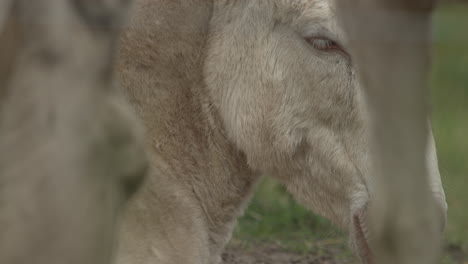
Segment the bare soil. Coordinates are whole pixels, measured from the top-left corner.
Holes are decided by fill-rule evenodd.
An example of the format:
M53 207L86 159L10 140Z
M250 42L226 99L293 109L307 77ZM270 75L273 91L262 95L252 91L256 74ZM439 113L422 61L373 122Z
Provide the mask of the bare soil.
M347 255L342 253L343 249L334 245L323 247L318 252L316 251L311 253L303 254L286 249L278 245L268 244L244 247L246 246L233 245L231 244L222 256L223 264L358 264L357 258ZM445 249L446 257L449 257L451 261L446 263L468 264L468 256L463 251L461 247L453 245L448 245Z
M334 249L326 249L318 253L302 254L287 250L279 246L273 245L265 245L249 248L245 248L233 246L229 247L222 256L223 262L225 264L353 264L358 263L353 259L345 259L336 257L334 253Z

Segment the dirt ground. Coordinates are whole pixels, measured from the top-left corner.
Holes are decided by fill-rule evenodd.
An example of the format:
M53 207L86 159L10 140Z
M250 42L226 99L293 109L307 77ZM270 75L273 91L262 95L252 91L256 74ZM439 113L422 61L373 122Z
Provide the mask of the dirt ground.
M353 259L339 259L333 254L333 250L325 250L319 254L301 254L285 250L279 246L269 245L267 246L261 246L253 248L229 247L222 256L223 262L225 264L353 264L358 263Z
M335 246L325 247L318 252L302 254L287 250L277 245L266 245L250 247L245 247L232 245L222 254L223 264L358 264L359 262L352 256L340 254L342 250ZM451 262L442 262L445 263L468 264L468 256L463 253L461 248L457 246L447 246L445 249L445 254L450 258Z

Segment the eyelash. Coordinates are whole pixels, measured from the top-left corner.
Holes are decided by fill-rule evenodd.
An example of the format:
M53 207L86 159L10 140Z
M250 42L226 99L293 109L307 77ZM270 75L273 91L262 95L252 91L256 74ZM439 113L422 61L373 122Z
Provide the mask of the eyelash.
M306 41L314 48L320 51L329 52L333 52L333 51L345 54L345 55L349 56L347 52L336 42L332 40L322 37L309 37L311 38L306 38Z

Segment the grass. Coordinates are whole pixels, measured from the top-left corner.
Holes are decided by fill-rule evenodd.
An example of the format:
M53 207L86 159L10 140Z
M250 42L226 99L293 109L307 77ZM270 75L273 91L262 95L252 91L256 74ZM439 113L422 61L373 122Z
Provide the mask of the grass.
M468 62L468 5L466 6L452 6L444 7L436 13L435 18L434 38L435 44L433 57L434 63L431 83L433 111L432 115L434 134L438 150L439 165L449 206L446 237L448 252L444 257L443 264L462 263L467 260L468 252L468 209L464 206L468 205ZM266 179L260 185L244 217L240 219L239 225L235 232L235 239L254 243L263 242L275 242L295 251L313 251L320 250L320 241L332 241L329 243L345 244L346 240L345 234L338 230L325 219L306 210L295 202L282 186L270 179ZM344 254L350 254L345 249Z
M435 37L436 41L432 82L433 118L434 134L438 150L440 170L446 193L449 207L447 233L447 242L450 247L458 247L467 257L468 253L468 211L465 206L468 205L468 109L468 33L468 6L454 6L441 10L436 16Z
M334 227L329 221L322 217L315 215L294 201L290 194L280 185L272 179L266 178L260 185L249 207L235 232L235 237L247 241L251 241L255 243L262 242L273 242L278 243L291 250L305 252L311 250L315 250L316 242L326 240L340 244L346 241L345 234Z

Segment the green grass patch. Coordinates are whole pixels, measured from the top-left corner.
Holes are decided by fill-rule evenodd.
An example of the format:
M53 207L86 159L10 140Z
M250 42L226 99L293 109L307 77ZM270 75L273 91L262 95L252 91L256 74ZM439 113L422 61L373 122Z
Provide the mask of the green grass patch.
M243 218L240 219L239 224L234 233L234 237L246 241L250 241L254 243L271 242L279 243L288 249L298 251L307 251L315 248L317 241L323 240L334 241L337 243L346 243L346 238L345 234L336 228L325 218L315 215L294 201L290 194L286 191L284 187L272 179L266 178L261 183L250 205Z
M468 253L468 211L466 207L468 203L468 71L468 6L452 6L440 10L435 17L435 32L434 63L432 79L433 121L434 134L438 151L439 165L449 207L448 215L447 240L449 244L460 245L465 254Z

